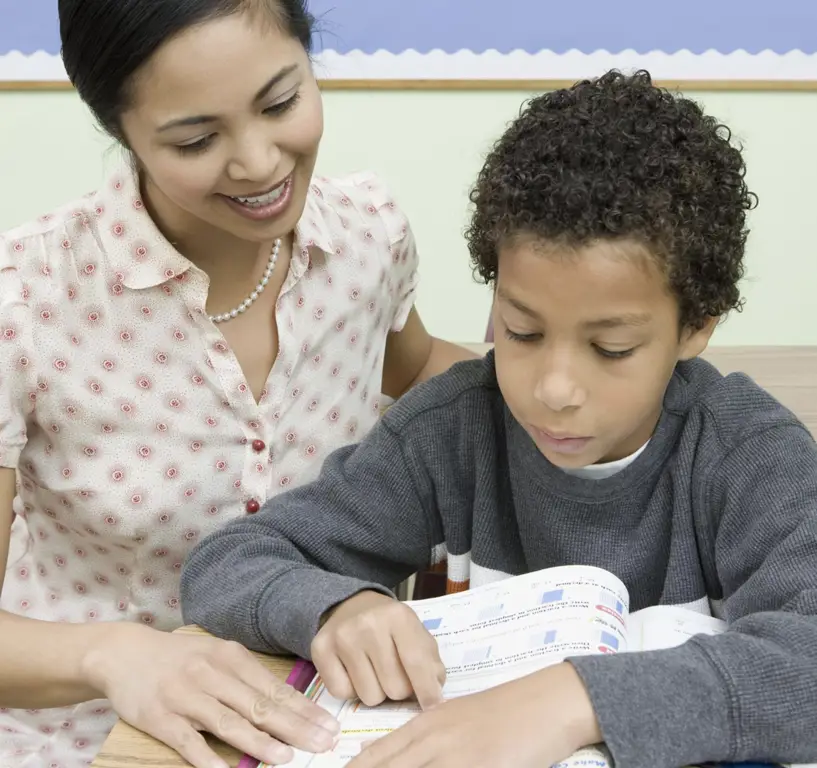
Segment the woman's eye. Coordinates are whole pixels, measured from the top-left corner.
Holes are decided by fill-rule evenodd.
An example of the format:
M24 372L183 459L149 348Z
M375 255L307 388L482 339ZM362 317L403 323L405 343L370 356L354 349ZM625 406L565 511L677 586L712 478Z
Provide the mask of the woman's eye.
M203 151L208 148L212 140L213 136L206 136L194 142L181 145L175 145L178 151L183 154L194 154Z

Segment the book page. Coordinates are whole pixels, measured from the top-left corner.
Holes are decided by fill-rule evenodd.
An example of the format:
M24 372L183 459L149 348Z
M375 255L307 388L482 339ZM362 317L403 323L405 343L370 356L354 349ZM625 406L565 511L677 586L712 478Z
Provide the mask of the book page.
M610 754L605 746L599 745L597 746L584 748L578 751L566 760L557 763L551 768L613 768L614 763Z
M433 599L408 603L437 641L441 657L447 671L446 699L477 692L525 675L574 655L617 652L626 648L627 591L618 579L604 570L582 566L566 566L542 570L492 583L464 592Z
M597 653L615 653L626 649L627 592L622 583L610 573L593 567L569 566L539 571L506 579L461 593L408 603L437 642L447 673L443 694L448 699L479 692L560 662L567 656ZM420 712L415 701L390 702L370 708L357 701L342 701L330 696L318 675L305 693L337 717L341 724L341 733L333 752L315 755L299 751L288 765L292 768L333 768L344 765L357 754L366 742L379 738L406 723ZM606 766L604 762L564 763L564 768L584 766ZM581 760L599 760L600 751L586 751Z
M689 609L677 606L654 606L632 613L628 619L629 649L635 651L657 650L681 645L696 634L719 634L727 628L726 622L711 616Z

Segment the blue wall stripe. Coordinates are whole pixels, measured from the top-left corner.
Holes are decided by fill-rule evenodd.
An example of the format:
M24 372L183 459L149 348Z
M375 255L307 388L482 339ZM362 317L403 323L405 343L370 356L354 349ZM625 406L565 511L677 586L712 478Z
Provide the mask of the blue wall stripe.
M465 48L479 53L492 48L504 53L517 49L535 52L546 49L559 53L574 49L589 53L599 49L617 52L631 48L640 53L659 50L670 53L686 49L698 54L710 49L726 53L742 49L754 54L767 49L780 53L795 50L817 54L817 0L685 0L676 3L665 0L627 0L617 3L610 0L400 0L311 0L310 6L322 24L317 49L328 48L344 53L356 49L369 53L382 49L398 53L409 48L423 53L437 48L451 53ZM55 55L59 50L56 0L0 0L0 54L16 49L28 54L42 49Z

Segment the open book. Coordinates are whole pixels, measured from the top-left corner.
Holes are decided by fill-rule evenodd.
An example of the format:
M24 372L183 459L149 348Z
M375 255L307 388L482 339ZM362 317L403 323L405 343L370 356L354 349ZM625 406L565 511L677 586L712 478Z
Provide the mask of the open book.
M577 655L628 652L677 646L696 634L716 634L726 629L724 621L684 608L665 606L652 607L629 614L627 590L621 581L606 570L584 566L564 566L513 577L456 594L408 603L436 640L448 674L443 692L446 700L482 691ZM370 708L357 701L338 700L330 695L316 674L304 693L340 719L342 730L334 751L316 755L298 751L289 768L340 768L359 752L363 744L380 737L406 723L420 711L415 701L389 702ZM560 764L558 768L610 768L613 763L603 746L584 749Z

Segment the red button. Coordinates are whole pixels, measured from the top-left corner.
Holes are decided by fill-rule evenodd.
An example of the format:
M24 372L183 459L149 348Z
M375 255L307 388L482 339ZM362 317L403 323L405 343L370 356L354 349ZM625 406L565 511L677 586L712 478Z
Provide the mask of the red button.
M246 509L249 514L254 514L258 512L260 508L258 501L254 499L250 499L246 504Z
M253 450L258 453L262 452L266 448L265 444L262 440L258 439L252 441L252 446Z

